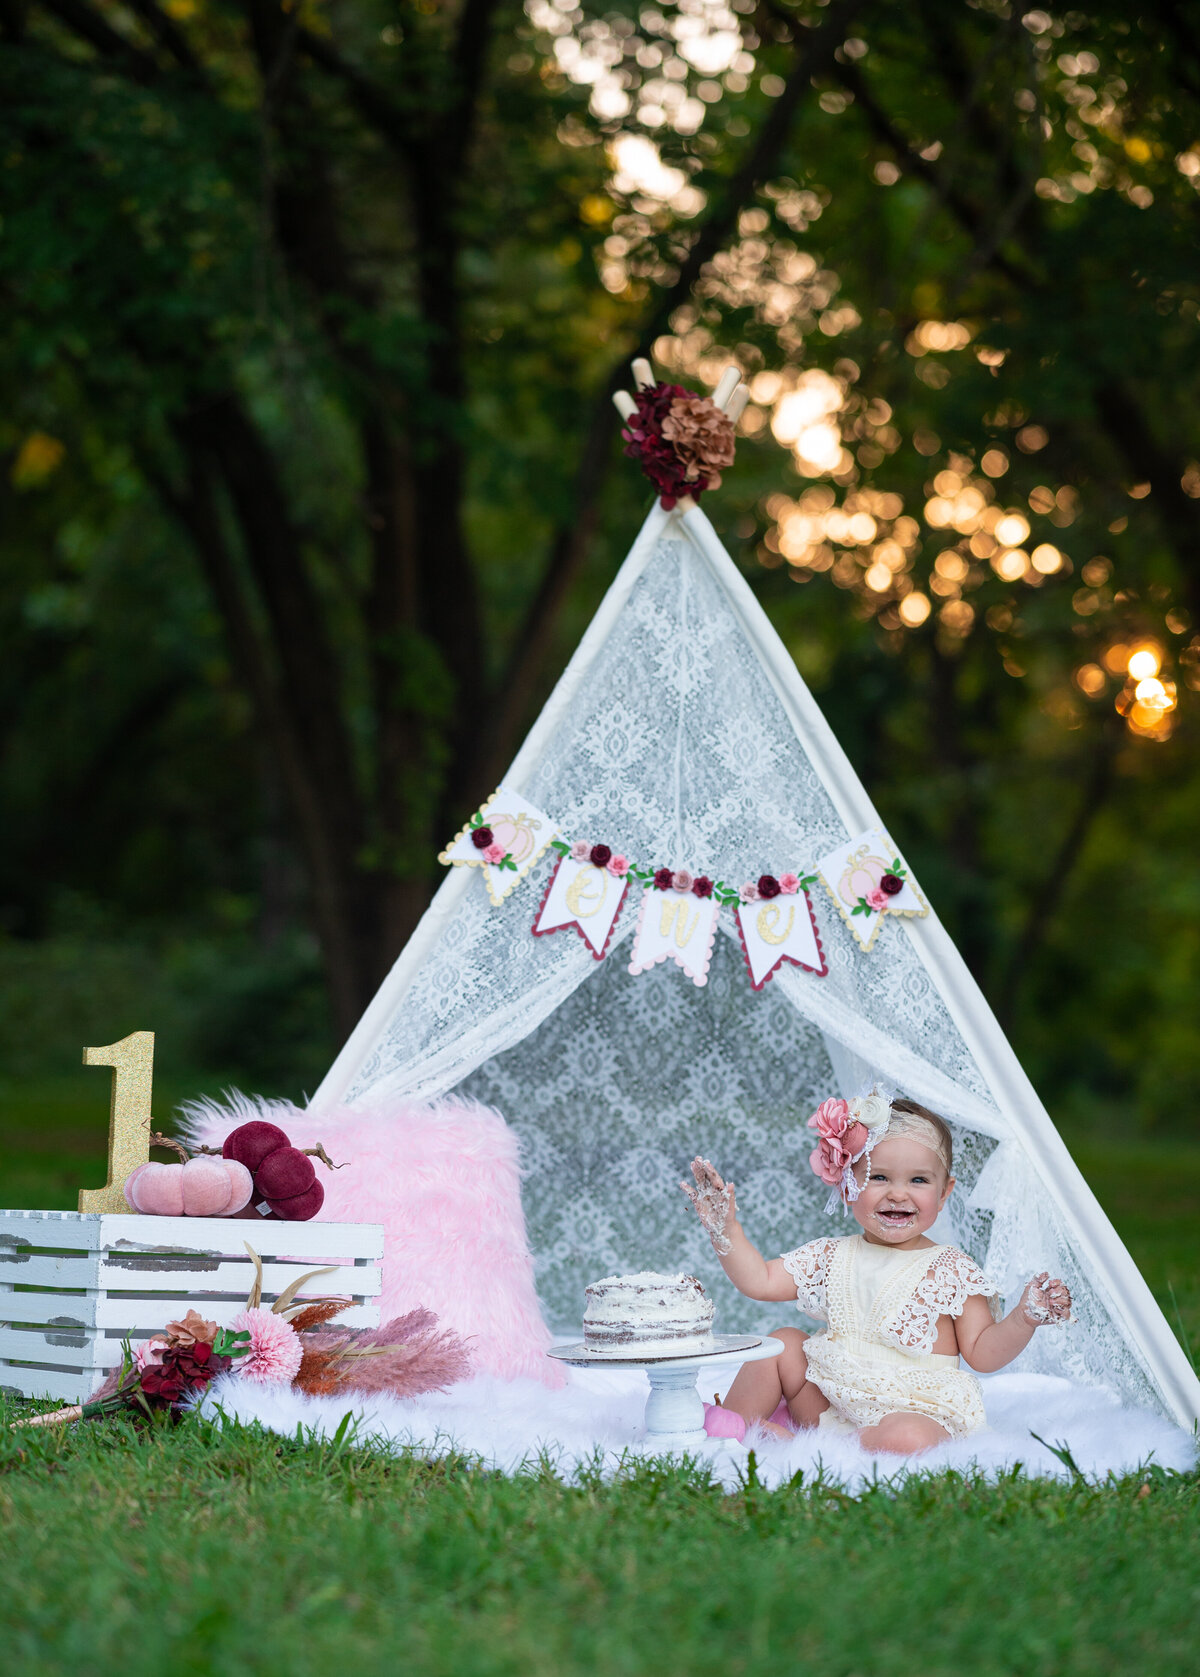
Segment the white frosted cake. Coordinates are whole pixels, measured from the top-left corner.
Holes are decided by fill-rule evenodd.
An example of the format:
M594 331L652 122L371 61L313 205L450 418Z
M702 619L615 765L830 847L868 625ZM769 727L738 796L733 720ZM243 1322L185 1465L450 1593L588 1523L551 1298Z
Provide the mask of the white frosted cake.
M584 1342L588 1350L620 1351L632 1356L680 1356L712 1349L714 1305L697 1278L687 1274L665 1275L653 1272L607 1277L586 1287Z

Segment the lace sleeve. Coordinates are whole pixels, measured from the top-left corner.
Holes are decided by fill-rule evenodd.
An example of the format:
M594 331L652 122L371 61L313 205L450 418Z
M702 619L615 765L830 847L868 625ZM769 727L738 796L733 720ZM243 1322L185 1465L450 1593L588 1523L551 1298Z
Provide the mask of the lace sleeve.
M812 1241L782 1256L783 1265L796 1284L798 1308L816 1320L824 1322L829 1321L826 1290L829 1264L836 1243L834 1239L826 1237Z
M960 1317L967 1298L979 1294L985 1298L994 1321L999 1320L1003 1310L1003 1297L975 1262L957 1248L945 1247L939 1253L908 1299L885 1329L888 1335L902 1350L920 1354L932 1352L936 1337L938 1320L943 1315Z

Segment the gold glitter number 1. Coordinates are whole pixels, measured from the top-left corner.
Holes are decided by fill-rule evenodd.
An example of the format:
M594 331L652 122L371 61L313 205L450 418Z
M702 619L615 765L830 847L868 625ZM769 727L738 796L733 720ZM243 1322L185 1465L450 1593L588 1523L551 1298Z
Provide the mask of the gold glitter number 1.
M81 1189L78 1200L79 1212L131 1212L123 1193L123 1184L134 1169L149 1160L154 1033L141 1030L105 1047L84 1047L83 1065L113 1067L108 1152L108 1179L103 1189Z

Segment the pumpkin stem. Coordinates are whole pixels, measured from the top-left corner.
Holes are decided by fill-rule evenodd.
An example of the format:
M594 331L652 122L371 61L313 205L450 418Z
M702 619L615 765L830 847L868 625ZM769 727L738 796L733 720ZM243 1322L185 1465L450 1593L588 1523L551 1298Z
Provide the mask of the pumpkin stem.
M191 1156L178 1140L163 1135L159 1132L150 1129L150 1144L168 1149L173 1149L179 1153L183 1162L188 1163ZM149 1130L153 1119L147 1121L146 1126Z
M298 1150L306 1155L319 1158L329 1169L333 1170L345 1167L349 1161L345 1161L341 1164L334 1164L328 1156L323 1146L319 1144L314 1147Z

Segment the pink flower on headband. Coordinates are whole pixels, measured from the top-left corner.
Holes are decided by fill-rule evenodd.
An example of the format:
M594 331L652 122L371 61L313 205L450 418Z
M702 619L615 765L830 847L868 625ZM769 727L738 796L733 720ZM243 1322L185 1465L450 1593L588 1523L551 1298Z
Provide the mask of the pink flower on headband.
M862 1122L856 1121L851 1123L840 1139L840 1143L852 1159L859 1155L865 1146L869 1135L867 1127Z
M841 1182L846 1165L849 1161L849 1155L838 1140L824 1137L810 1156L810 1166L821 1181L831 1187L837 1187Z
M823 1101L808 1121L808 1127L815 1129L821 1138L830 1140L842 1137L851 1123L850 1109L846 1101L840 1098L829 1098Z

